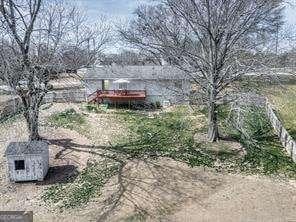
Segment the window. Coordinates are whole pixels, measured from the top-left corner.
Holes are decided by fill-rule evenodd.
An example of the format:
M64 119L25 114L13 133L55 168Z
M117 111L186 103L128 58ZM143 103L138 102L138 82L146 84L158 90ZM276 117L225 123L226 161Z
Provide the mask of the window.
M14 160L15 166L15 170L25 170L25 161L23 160L16 160L15 162Z
M119 83L119 90L127 90L127 83Z
M102 80L102 90L109 90L109 80Z

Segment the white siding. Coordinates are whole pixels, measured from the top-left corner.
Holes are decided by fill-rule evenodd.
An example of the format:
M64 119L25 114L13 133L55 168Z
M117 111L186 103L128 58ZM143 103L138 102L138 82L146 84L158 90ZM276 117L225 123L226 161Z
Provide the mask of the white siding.
M130 82L128 85L128 90L146 90L147 97L147 101L154 102L158 101L162 102L167 100L174 104L177 103L182 103L187 102L186 99L190 91L190 85L189 81L183 80L160 80L157 79L153 80L129 80ZM98 90L102 89L102 83L101 85L102 80L92 80L87 82L87 96ZM110 80L109 85L109 90L119 90L119 84L113 82L116 80Z

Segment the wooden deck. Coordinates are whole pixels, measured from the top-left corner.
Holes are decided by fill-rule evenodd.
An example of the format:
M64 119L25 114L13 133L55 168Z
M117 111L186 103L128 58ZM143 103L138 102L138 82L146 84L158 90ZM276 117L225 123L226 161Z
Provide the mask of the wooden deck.
M105 100L108 100L112 102L136 101L145 100L146 98L146 91L144 90L97 90L97 91L89 96L89 101L92 102L101 103Z

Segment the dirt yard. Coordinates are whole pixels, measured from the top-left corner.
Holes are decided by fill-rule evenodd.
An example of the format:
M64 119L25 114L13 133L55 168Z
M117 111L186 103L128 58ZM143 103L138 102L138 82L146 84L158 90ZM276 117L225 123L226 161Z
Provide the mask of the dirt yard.
M44 120L53 113L72 108L79 110L79 105L69 104L55 104L42 111L41 118L41 135L50 142L50 171L45 181L41 183L9 183L6 176L4 152L8 142L26 140L26 129L24 120L20 118L12 122L6 122L0 126L0 210L34 210L34 221L109 221L113 222L122 221L179 221L244 222L248 221L273 222L289 222L296 221L296 181L274 179L267 177L236 175L218 173L210 169L199 167L192 168L183 163L164 158L156 160L129 160L120 167L119 173L111 178L101 191L101 195L95 198L85 206L81 208L60 212L55 207L44 203L41 197L45 189L55 184L69 182L65 180L71 175L75 175L85 168L88 160L94 158L93 150L94 146L101 147L95 151L104 155L104 147L117 136L125 133L125 127L106 114L92 114L86 117L90 124L89 133L97 136L97 141L91 141L78 133L67 129L47 127Z

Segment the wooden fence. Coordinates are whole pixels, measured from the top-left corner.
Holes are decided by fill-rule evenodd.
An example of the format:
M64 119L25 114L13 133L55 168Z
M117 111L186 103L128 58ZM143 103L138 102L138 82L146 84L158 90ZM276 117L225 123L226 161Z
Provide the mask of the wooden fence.
M291 136L288 132L283 125L283 124L280 119L277 115L272 105L268 100L266 103L266 107L267 115L275 131L275 132L279 138L280 141L287 152L289 156L291 156L294 162L296 162L296 142Z
M236 96L233 105L238 107L243 106L248 106L252 105L258 107L262 107L260 108L266 109L267 116L272 126L282 145L290 157L292 157L293 161L296 162L296 142L288 132L285 128L281 120L278 116L277 113L273 107L273 106L268 100L266 97L253 93L241 93L237 95Z

